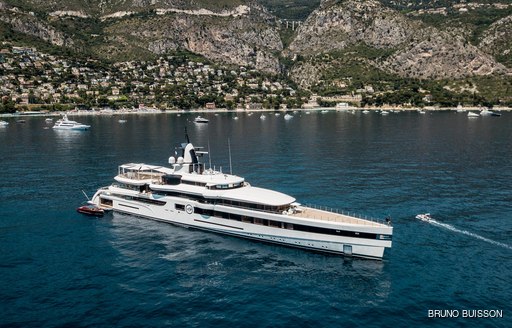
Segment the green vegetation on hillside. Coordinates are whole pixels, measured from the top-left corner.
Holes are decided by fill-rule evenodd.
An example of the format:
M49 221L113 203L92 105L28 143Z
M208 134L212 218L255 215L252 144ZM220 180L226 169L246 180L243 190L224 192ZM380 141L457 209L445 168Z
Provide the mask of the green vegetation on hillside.
M313 10L315 10L320 4L320 0L258 0L262 5L269 9L270 12L276 16L282 19L297 20L305 20Z
M446 16L439 14L425 14L417 16L411 16L411 18L418 19L429 25L433 26L442 30L448 30L454 26L463 26L471 32L469 40L472 44L477 45L483 32L492 24L502 18L512 15L512 6L507 9L483 8L474 9L461 13L457 11L448 11Z

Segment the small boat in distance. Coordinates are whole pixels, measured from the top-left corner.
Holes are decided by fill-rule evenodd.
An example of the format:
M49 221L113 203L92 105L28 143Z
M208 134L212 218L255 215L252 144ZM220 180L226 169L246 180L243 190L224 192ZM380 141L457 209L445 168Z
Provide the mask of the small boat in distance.
M127 122L127 120L125 119L119 119L118 122L122 124Z
M494 112L488 109L489 108L485 108L481 110L480 115L481 116L501 116L501 114L499 113Z
M84 205L77 208L77 212L87 215L100 217L104 215L105 211L102 209L94 205Z
M51 118L46 118L45 121L47 123L53 123L53 119Z
M483 108L480 112L480 116L490 116L494 113L491 111L487 108Z
M284 118L285 120L289 120L293 118L293 115L286 113L288 114L285 114Z
M467 116L469 117L467 118L475 118L480 116L480 114L472 112L468 112Z
M64 114L62 118L57 121L53 127L53 129L64 130L88 130L90 127L90 125L86 125L75 121L69 120L66 114Z
M5 121L1 120L0 122L0 126L5 126L9 125L9 123Z
M260 118L261 120L265 120L266 118L267 117L263 114L261 114Z
M209 121L209 120L200 116L197 116L194 121L194 123L198 123L202 124L210 122Z
M433 220L431 217L430 213L423 213L425 214L420 214L416 215L416 217L414 218L421 220L421 221L430 222Z

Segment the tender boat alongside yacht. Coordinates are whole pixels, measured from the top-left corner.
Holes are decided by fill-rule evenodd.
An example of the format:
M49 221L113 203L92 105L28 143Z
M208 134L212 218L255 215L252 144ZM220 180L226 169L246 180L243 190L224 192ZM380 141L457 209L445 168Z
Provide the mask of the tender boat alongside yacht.
M182 226L211 231L234 236L323 252L374 259L382 259L385 248L391 248L393 229L389 222L380 222L302 205L296 202L295 198L279 192L252 186L242 177L207 168L198 159L207 153L193 146L187 137L187 142L180 145L181 156L169 158L170 167L137 163L131 163L120 165L113 184L99 189L92 198L91 203L104 210L112 210Z
M103 216L105 212L104 210L93 205L84 205L77 208L77 212L79 212L79 213L91 216L101 217Z
M54 126L53 125L53 129L60 130L88 130L90 127L90 125L86 125L75 121L69 120L66 114L64 114L62 118L62 119L57 120Z

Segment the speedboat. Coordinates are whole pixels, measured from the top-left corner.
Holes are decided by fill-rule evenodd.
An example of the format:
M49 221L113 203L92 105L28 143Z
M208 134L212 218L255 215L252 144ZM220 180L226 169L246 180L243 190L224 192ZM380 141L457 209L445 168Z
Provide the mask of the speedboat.
M1 120L0 122L0 126L5 126L9 125L9 123L5 121Z
M261 114L260 119L262 120L266 119L266 116L263 114Z
M287 114L284 115L284 119L287 120L289 120L293 118L293 115L287 113Z
M102 209L94 205L84 205L77 208L77 212L87 215L100 217L104 215L105 211Z
M51 118L46 118L45 121L47 123L53 123L53 119Z
M430 213L426 213L424 214L420 214L416 215L416 219L417 219L427 222L431 222L433 220L430 215Z
M194 121L196 123L201 123L199 124L208 123L209 121L209 120L200 116L197 116Z
M127 122L127 120L125 119L119 119L118 122L122 124Z
M186 134L186 140L168 160L169 166L140 163L129 163L120 165L111 185L98 189L92 198L91 203L102 209L118 212L181 226L219 233L237 237L328 253L374 259L382 259L385 249L391 247L393 230L390 221L378 221L337 211L302 205L293 197L280 192L253 186L242 177L206 167L199 159L209 153L193 146Z
M90 127L90 125L86 125L75 121L69 120L66 114L64 114L62 118L57 121L53 127L53 129L64 130L88 130Z
M475 118L480 116L480 114L472 112L469 111L467 115L469 119L470 118Z

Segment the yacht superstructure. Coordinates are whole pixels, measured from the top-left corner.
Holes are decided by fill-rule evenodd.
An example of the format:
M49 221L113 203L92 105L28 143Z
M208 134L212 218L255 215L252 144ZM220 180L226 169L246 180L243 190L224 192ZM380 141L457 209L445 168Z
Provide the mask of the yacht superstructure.
M391 247L392 230L390 223L378 222L301 205L293 197L276 191L252 186L241 177L206 168L199 160L200 155L208 154L193 146L187 138L187 142L181 145L181 156L169 158L169 167L136 163L120 164L114 184L99 189L92 199L92 203L105 210L113 210L178 225L217 232L234 236L324 252L375 259L382 259L385 248Z

